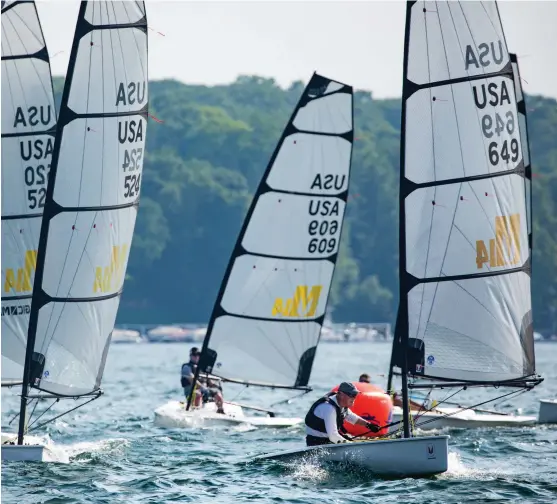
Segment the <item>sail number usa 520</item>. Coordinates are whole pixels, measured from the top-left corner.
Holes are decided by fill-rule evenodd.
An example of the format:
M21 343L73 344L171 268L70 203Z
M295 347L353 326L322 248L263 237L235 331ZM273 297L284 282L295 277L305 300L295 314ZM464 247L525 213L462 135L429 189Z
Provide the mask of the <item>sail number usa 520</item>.
M495 238L489 240L487 246L484 240L476 240L476 263L478 269L483 269L484 265L488 265L493 268L498 267L519 265L521 256L520 251L520 214L514 214L507 216L499 216L495 217Z

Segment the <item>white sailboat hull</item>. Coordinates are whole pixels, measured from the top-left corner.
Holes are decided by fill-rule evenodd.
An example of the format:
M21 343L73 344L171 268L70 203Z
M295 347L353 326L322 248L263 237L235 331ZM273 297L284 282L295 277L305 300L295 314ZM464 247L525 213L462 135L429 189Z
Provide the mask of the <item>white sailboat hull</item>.
M306 461L317 462L342 462L363 467L374 472L379 476L392 477L427 476L443 473L448 469L448 436L431 436L405 439L368 441L309 447L299 450L295 450L255 457L256 461L302 462Z
M218 426L229 425L248 424L259 427L290 427L301 423L303 419L295 417L283 417L251 416L245 415L243 409L239 406L225 403L224 408L225 414L216 413L216 403L206 403L200 408L193 409L186 411L185 406L185 402L179 401L171 401L155 410L155 423L161 427L174 428L189 428L201 426Z
M417 427L423 430L428 430L442 428L475 428L494 427L517 426L526 426L536 424L538 419L534 416L527 416L481 413L477 413L471 410L462 410L459 408L438 408L438 412L422 412L418 418L414 414L414 420ZM392 421L397 422L402 421L402 408L398 407L394 407ZM443 416L447 414L453 414L450 416Z
M540 406L538 418L539 423L557 423L557 399L553 400L540 400Z
M24 437L24 445L10 444L3 444L10 442L17 442L17 434L11 433L7 433L1 432L1 461L43 461L44 452L45 446L40 442L40 438L32 436L28 436Z
M42 462L43 458L44 446L40 445L2 445L1 450L1 461L37 461Z

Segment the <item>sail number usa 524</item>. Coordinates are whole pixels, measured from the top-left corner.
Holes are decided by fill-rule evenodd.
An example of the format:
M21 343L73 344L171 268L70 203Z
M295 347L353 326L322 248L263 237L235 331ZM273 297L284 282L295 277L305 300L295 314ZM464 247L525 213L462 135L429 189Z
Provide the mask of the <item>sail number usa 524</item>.
M130 198L139 196L142 165L145 127L144 120L138 116L132 116L123 118L118 121L118 138L120 145L124 147L122 168L124 173L124 190L123 194L124 198ZM126 85L120 83L118 87L118 91L116 99L116 107L132 105L142 105L146 100L146 81L141 82L131 82Z
M119 143L125 146L122 168L125 174L124 179L124 198L134 197L139 195L143 152L143 144L144 136L142 119L130 119L120 120L118 124L118 135Z

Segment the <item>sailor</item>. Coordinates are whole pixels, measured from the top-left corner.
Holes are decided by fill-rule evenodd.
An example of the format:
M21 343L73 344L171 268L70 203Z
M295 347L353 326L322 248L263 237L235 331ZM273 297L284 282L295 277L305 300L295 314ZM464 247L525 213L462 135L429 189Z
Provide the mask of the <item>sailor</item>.
M370 377L367 373L362 373L364 374L361 374L358 381L361 383L366 383L371 384Z
M213 399L217 406L217 413L224 413L223 406L223 396L220 388L216 386L212 381L209 381L206 386L203 378L199 378L198 382L195 388L195 400L194 405L197 407L201 406L201 402L208 402ZM184 363L181 368L181 384L184 390L185 398L189 397L194 379L195 373L201 353L197 347L192 347L190 351L190 359L188 363Z
M392 397L393 405L398 406L402 408L403 404L402 399L397 393L394 393ZM360 376L358 381L361 383L366 383L370 384L371 382L369 374L363 372ZM414 401L410 400L409 402L412 410L422 410L424 406Z
M312 405L305 418L306 434L306 442L307 446L312 446L345 442L350 440L347 436L341 433L343 430L343 422L346 421L352 424L361 425L373 432L378 432L381 427L358 416L349 409L353 404L355 399L359 392L357 388L351 383L343 382L340 385L336 394L323 396Z

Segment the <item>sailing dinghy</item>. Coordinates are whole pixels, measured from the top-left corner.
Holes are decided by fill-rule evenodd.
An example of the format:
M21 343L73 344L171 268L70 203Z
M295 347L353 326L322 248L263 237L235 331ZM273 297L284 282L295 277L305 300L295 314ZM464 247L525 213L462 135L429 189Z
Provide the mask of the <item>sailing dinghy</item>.
M531 178L524 105L516 61L508 52L496 2L419 3L411 7L414 14L428 21L415 30L420 35L410 39L407 81L404 94L405 114L405 135L404 172L401 181L400 236L401 252L401 298L390 373L393 367L403 368L399 350L409 345L415 355L407 366L413 389L450 389L452 395L472 386L491 387L510 387L511 391L470 407L444 408L442 398L434 409L424 407L414 413L415 426L421 428L532 425L537 417L511 415L493 411L473 410L485 403L529 390L543 380L535 372L530 280L531 262ZM402 419L403 411L395 407L394 420Z
M353 135L352 87L314 74L304 91L281 137L251 204L223 280L208 327L194 381L204 374L210 373L226 382L255 387L309 391L308 384L324 318L338 251L348 191ZM194 410L190 396L188 403L172 402L155 411L156 423L167 424L172 416L187 425L205 418L209 421L225 423L240 422L260 426L289 426L301 423L302 418L280 418L272 411L270 417L249 416L242 411L248 407L224 403L225 414L218 414L212 403Z
M144 2L106 1L84 2L80 6L57 126L40 231L25 353L17 444L2 445L2 460L43 460L43 445L32 445L26 434L61 416L60 414L35 426L40 414L30 424L35 408L31 402L50 399L54 402L70 398L85 401L61 414L67 413L99 397L102 393L100 386L123 285L137 212L147 121L147 23Z

